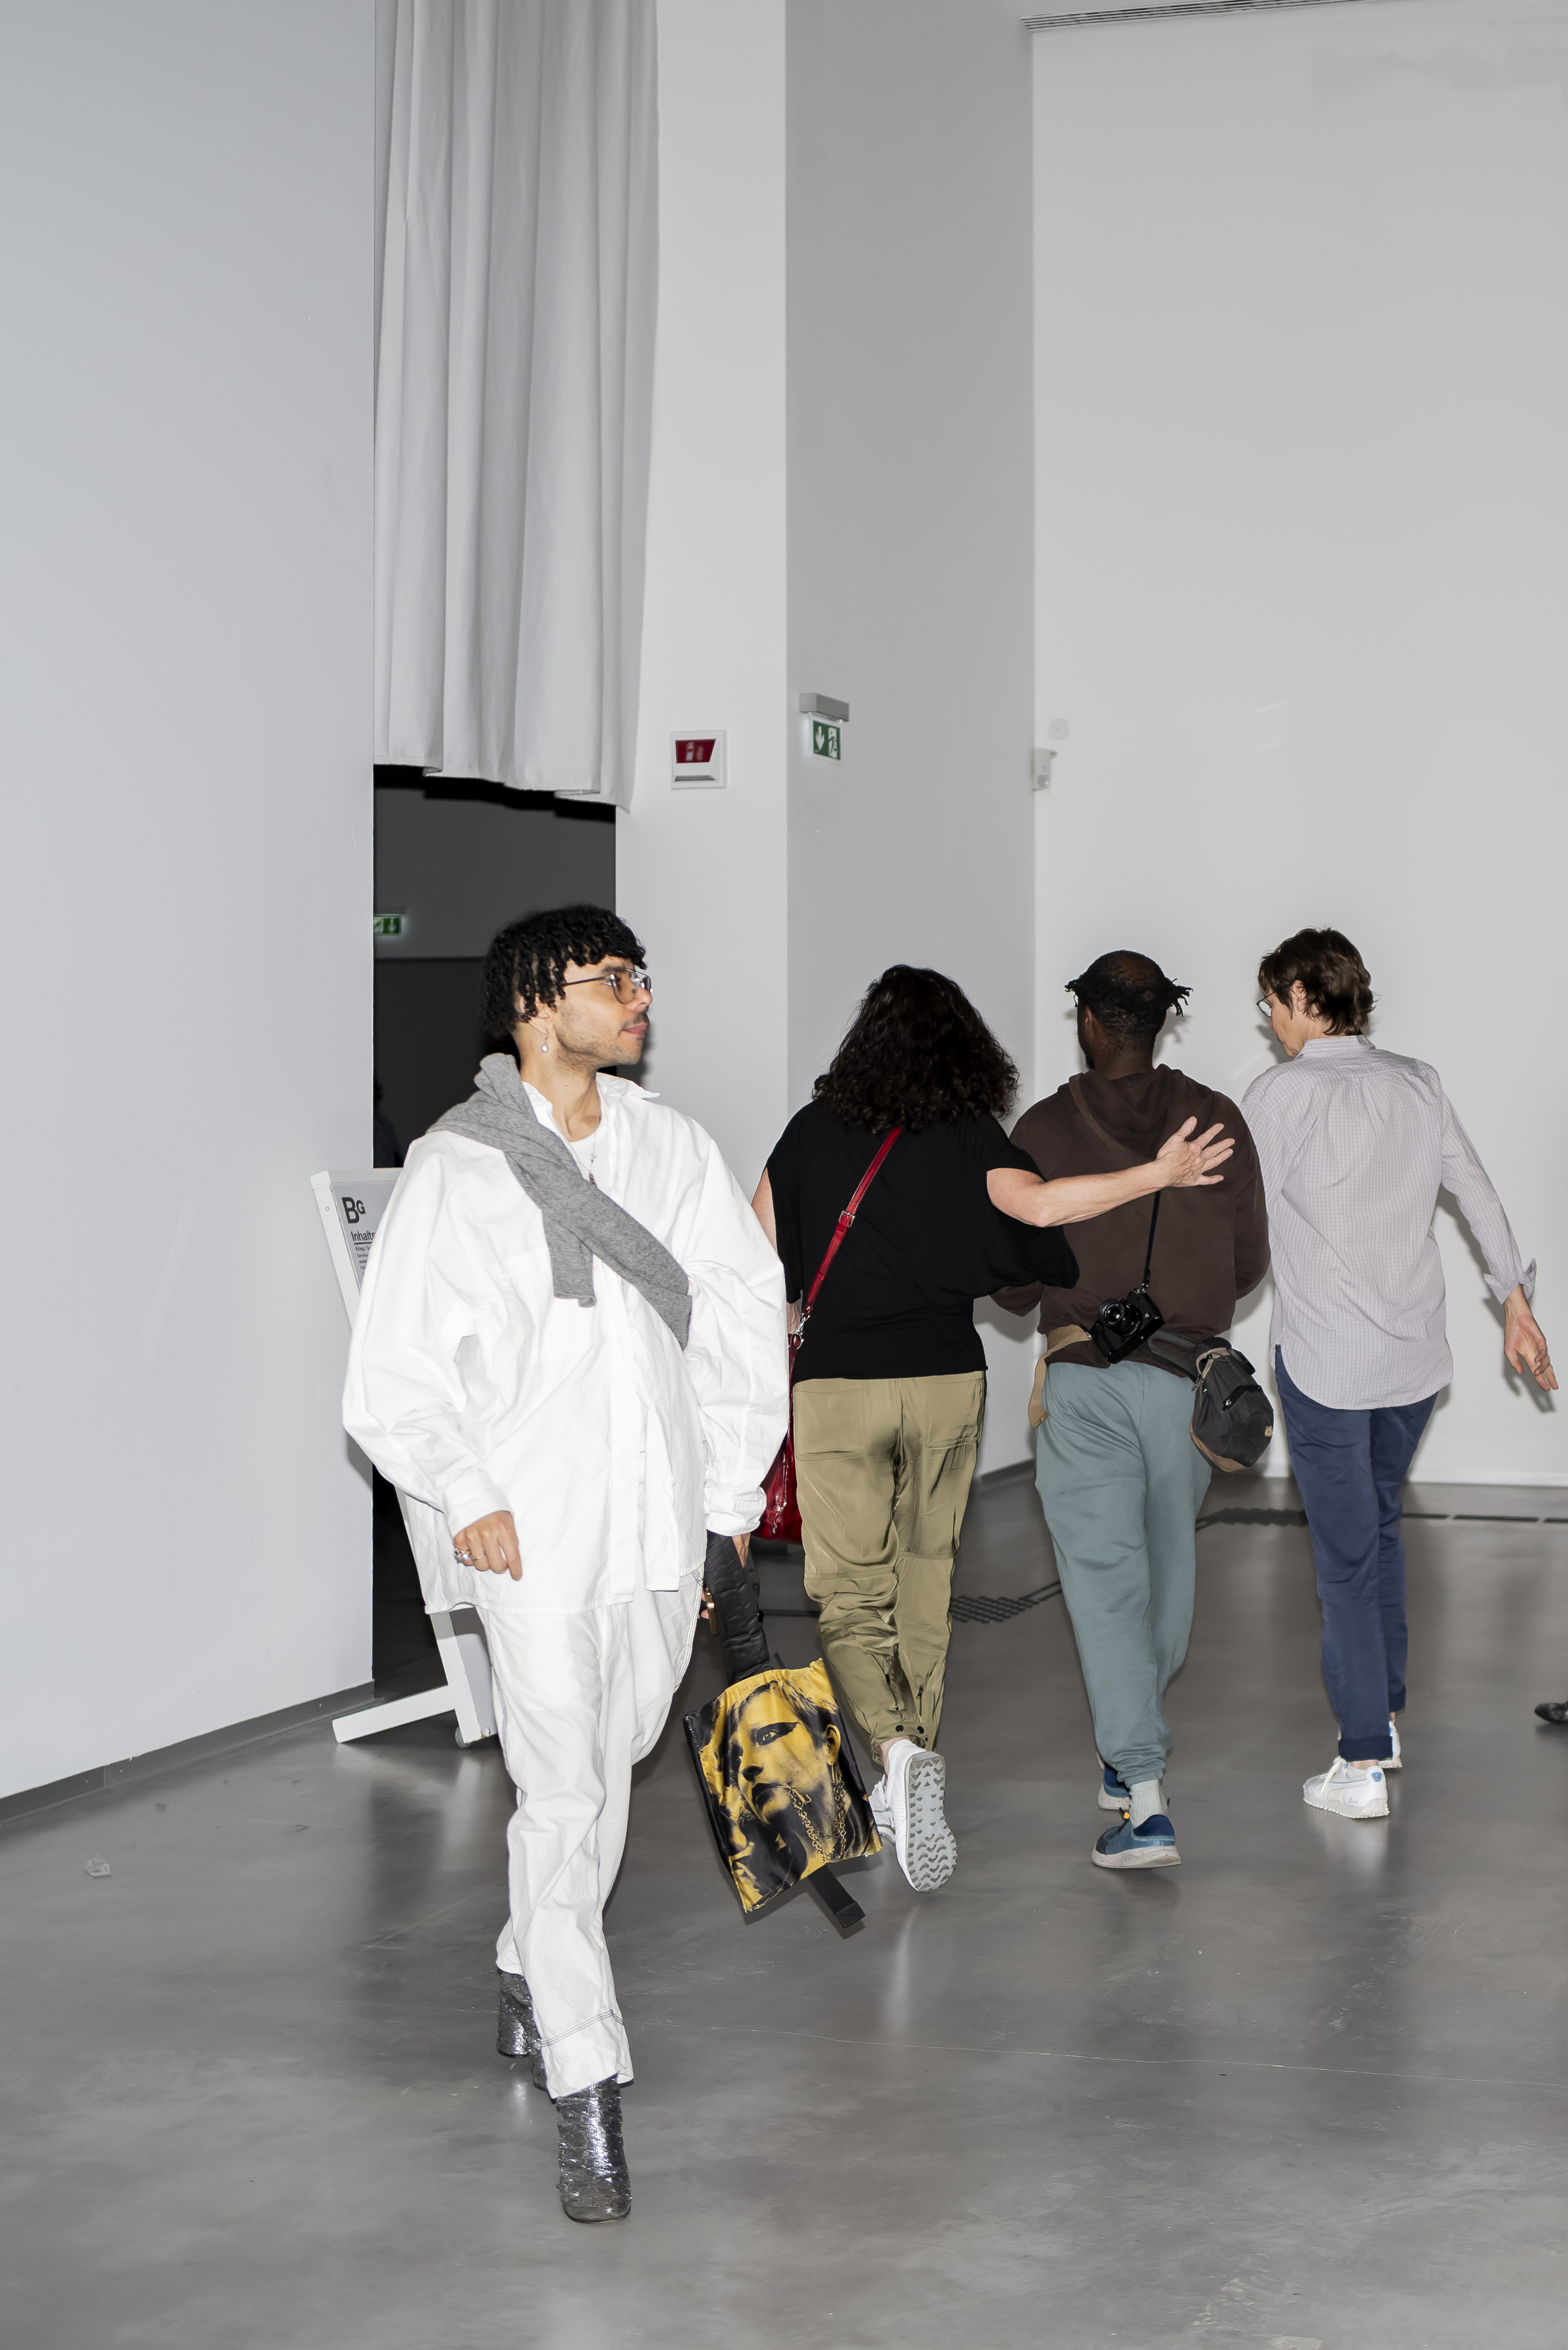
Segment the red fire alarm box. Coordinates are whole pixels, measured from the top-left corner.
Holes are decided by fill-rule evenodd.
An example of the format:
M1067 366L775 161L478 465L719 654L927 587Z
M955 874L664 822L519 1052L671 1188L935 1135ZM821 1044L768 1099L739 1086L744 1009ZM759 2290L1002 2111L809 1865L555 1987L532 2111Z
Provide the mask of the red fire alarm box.
M725 734L722 731L678 733L671 736L671 783L673 788L718 788L725 785Z

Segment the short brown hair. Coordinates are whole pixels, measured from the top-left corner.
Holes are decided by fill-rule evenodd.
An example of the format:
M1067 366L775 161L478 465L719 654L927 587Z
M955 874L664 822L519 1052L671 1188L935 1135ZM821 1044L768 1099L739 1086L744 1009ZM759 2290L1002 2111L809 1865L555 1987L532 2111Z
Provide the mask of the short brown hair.
M1258 980L1262 991L1287 1003L1297 980L1303 985L1307 1010L1329 1021L1334 1035L1360 1035L1365 1031L1375 1003L1368 972L1357 950L1342 932L1326 928L1302 930L1286 940L1259 964Z

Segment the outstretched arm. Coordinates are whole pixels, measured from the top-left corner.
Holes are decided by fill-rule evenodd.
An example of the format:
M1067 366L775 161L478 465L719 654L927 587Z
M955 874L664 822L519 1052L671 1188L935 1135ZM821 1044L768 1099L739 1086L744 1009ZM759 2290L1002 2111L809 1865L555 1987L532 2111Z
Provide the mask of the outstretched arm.
M995 1207L1014 1219L1039 1227L1050 1227L1092 1219L1119 1206L1168 1188L1206 1187L1225 1180L1218 1170L1231 1155L1234 1145L1218 1123L1194 1139L1195 1118L1189 1118L1162 1146L1155 1159L1130 1170L1101 1175L1060 1178L1049 1180L1013 1168L992 1169L987 1175L988 1194Z
M1527 1370L1543 1392L1556 1391L1558 1385L1544 1336L1534 1319L1521 1284L1514 1288L1504 1302L1504 1354L1509 1364L1521 1378Z
M1444 1092L1442 1102L1442 1170L1444 1184L1459 1203L1484 1259L1488 1286L1504 1307L1504 1355L1511 1367L1521 1377L1527 1370L1543 1392L1554 1391L1558 1384L1551 1365L1547 1343L1529 1307L1534 1286L1535 1265L1524 1266L1503 1207L1467 1133Z

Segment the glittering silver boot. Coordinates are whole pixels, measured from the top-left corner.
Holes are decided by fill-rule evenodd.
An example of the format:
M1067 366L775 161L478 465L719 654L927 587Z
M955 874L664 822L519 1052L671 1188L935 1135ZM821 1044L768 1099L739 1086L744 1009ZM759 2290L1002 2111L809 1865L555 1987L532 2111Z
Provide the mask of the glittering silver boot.
M497 2040L497 2053L509 2058L525 2058L531 2061L533 2082L540 2089L548 2089L540 2038L533 2012L530 1993L524 1978L498 1970L500 1988Z
M564 2095L556 2100L559 2132L559 2194L566 2216L575 2221L594 2222L627 2217L630 2205L629 2176L622 2142L622 2123L618 2079L612 2074L584 2090Z

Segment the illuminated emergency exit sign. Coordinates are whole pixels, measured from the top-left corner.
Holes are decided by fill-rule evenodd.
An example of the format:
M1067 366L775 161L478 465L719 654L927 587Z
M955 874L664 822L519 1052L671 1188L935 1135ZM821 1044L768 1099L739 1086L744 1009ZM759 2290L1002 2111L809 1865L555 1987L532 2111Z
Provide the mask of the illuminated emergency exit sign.
M841 761L841 730L838 723L817 718L812 721L812 750L815 756L836 762Z

